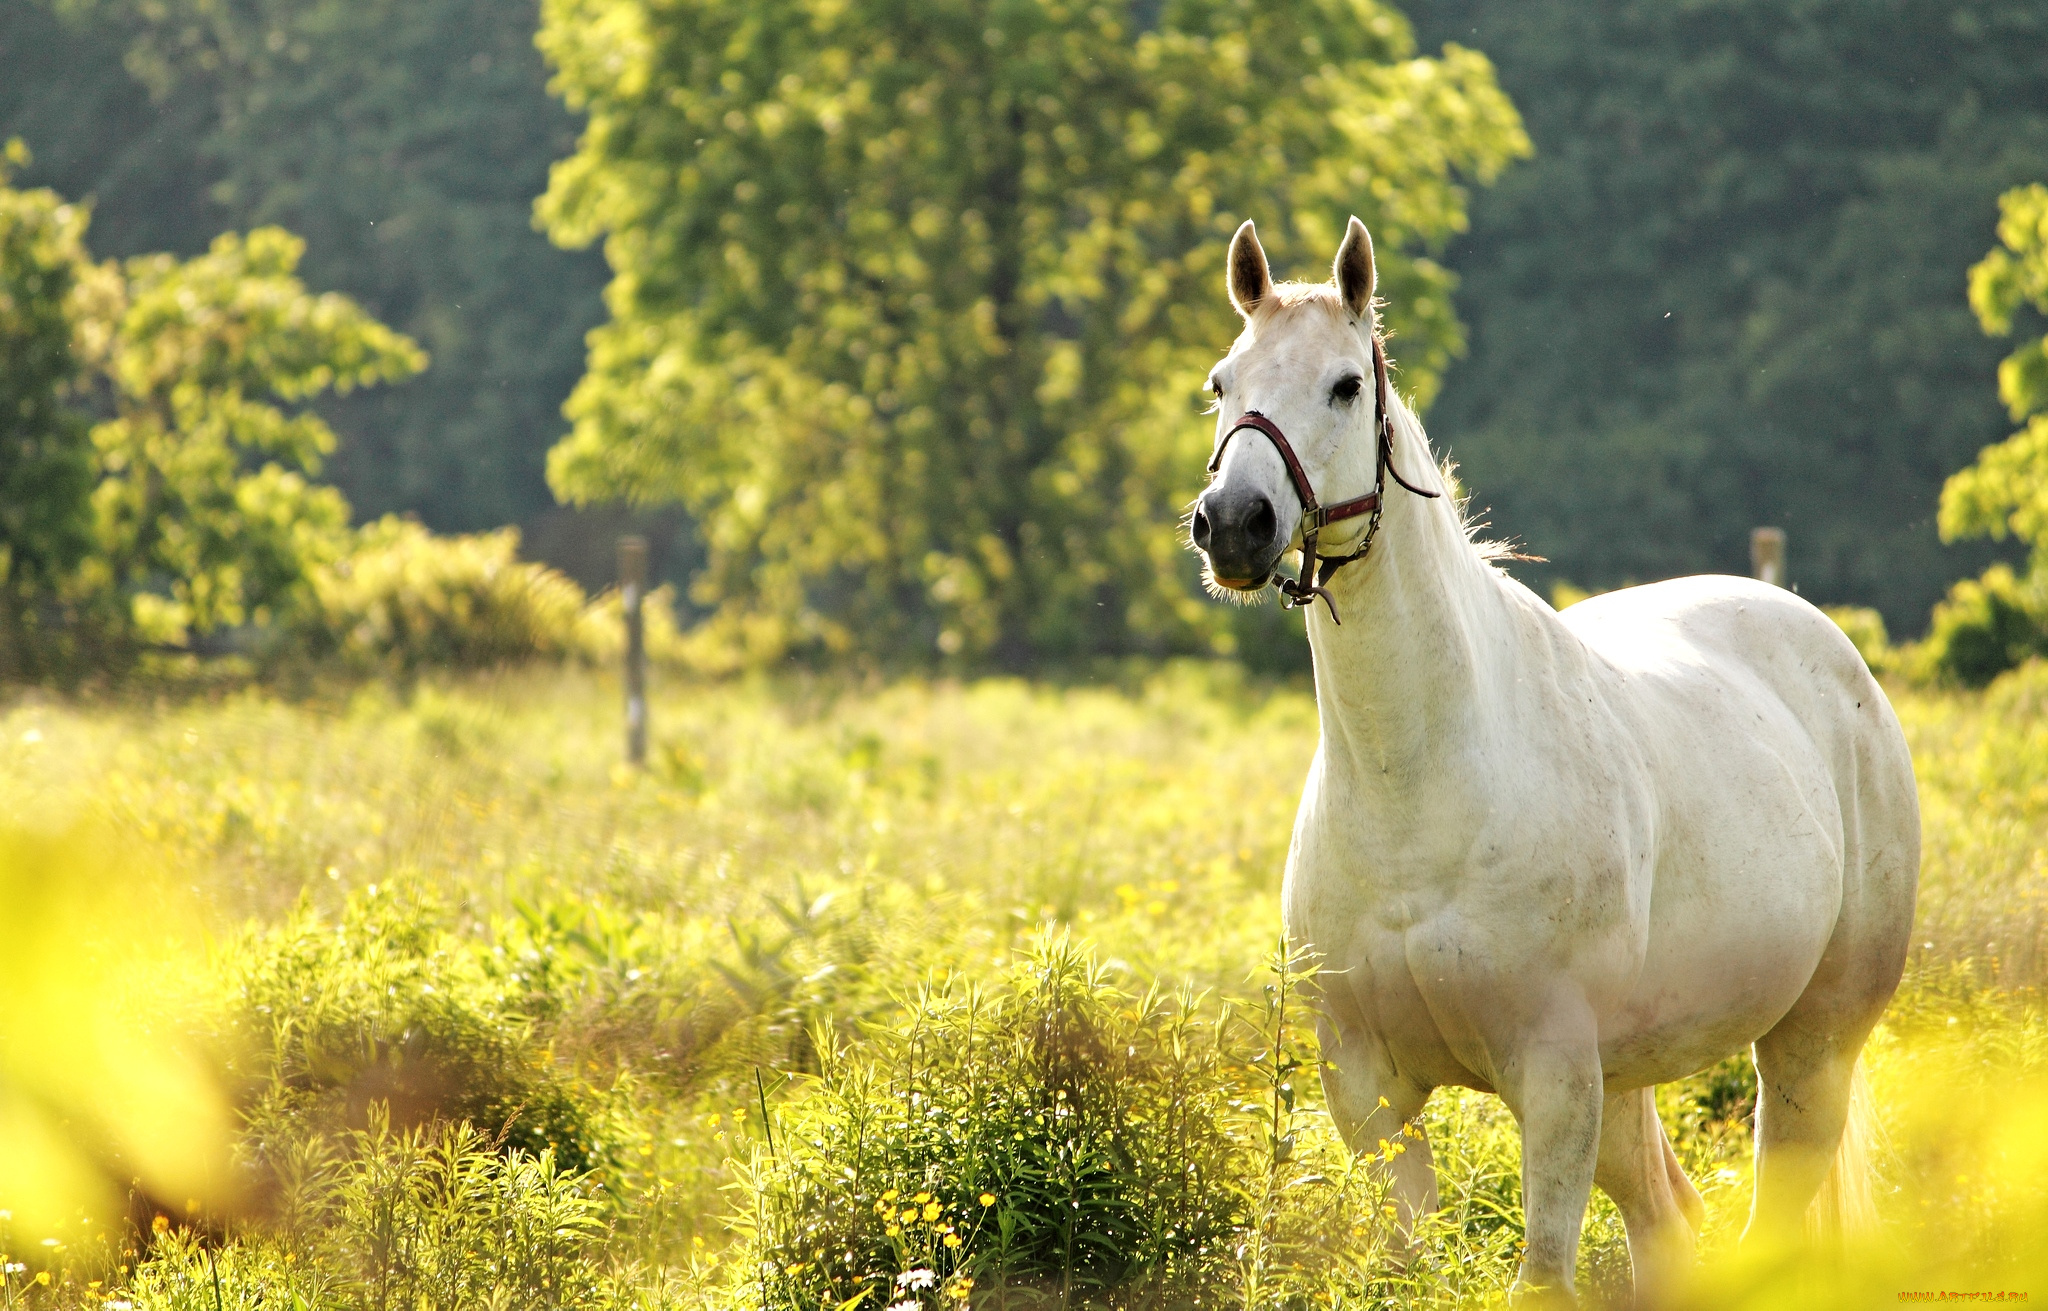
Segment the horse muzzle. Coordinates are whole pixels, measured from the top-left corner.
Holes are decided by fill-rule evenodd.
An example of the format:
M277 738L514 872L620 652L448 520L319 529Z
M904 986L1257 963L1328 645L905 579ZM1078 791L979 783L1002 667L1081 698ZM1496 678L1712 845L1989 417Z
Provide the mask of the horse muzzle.
M1197 500L1190 528L1193 544L1207 559L1211 575L1218 584L1237 590L1256 590L1266 585L1286 545L1280 531L1276 507L1264 493L1212 487Z

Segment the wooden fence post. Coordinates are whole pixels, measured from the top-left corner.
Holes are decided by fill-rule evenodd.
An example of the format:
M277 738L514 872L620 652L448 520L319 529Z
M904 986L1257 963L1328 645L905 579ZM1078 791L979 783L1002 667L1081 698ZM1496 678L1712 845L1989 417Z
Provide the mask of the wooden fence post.
M1751 553L1753 576L1759 580L1775 586L1785 587L1786 532L1776 527L1756 527L1751 532Z
M648 547L646 538L636 535L619 538L619 576L625 628L626 760L630 765L643 766L646 758L648 719L646 696L646 659L643 608L647 577Z

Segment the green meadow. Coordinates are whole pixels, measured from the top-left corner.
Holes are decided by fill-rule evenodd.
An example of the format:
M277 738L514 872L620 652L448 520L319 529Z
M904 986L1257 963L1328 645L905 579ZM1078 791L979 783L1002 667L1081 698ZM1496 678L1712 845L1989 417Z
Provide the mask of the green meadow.
M1401 1260L1369 1162L1344 1149L1322 1113L1311 1020L1314 963L1281 952L1278 895L1292 815L1317 733L1308 692L1196 663L1135 670L1111 685L765 680L658 686L649 767L623 767L617 683L575 668L296 692L203 689L92 700L16 699L0 721L9 903L62 911L12 918L7 1000L61 998L0 1057L27 1099L0 1112L20 1149L0 1180L28 1200L0 1220L0 1307L293 1308L632 1307L1453 1306L1500 1301L1519 1255L1518 1134L1492 1097L1444 1089L1425 1113L1445 1205ZM2027 665L1980 692L1893 691L1918 761L1925 817L1921 928L1900 995L1866 1055L1878 1107L1878 1230L1815 1249L1786 1234L1736 1252L1749 1194L1750 1067L1739 1056L1659 1093L1666 1124L1707 1201L1699 1305L1862 1305L1940 1290L2048 1293L2048 1030L2036 991L2048 974L2048 666ZM1618 1217L1597 1194L1581 1258L1588 1300L1625 1303L1628 1258Z

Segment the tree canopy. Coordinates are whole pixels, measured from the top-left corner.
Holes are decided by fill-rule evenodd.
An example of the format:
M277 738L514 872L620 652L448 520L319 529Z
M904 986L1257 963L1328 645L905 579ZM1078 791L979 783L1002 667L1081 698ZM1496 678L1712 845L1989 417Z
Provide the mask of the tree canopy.
M95 264L84 245L89 213L46 190L14 190L0 169L0 515L0 653L10 674L37 673L80 662L115 668L144 644L181 644L242 626L285 622L314 605L313 574L349 546L349 504L336 489L312 482L336 438L311 403L324 394L404 379L427 364L418 346L337 293L310 293L296 274L304 242L277 227L218 237L204 255L185 261L165 253Z
M1199 379L1236 330L1222 292L1222 251L1234 225L1252 215L1281 265L1319 280L1352 211L1374 228L1404 387L1426 398L1462 340L1449 308L1450 274L1428 254L1464 224L1463 176L1486 181L1527 145L1484 57L1457 46L1420 59L1404 19L1373 0L1172 0L1164 5L1053 0L766 0L547 0L540 39L571 106L590 119L575 155L555 168L541 211L559 242L605 240L615 279L550 477L564 498L681 499L697 517L711 558L694 595L736 655L759 660L810 647L916 659L939 655L1007 662L1177 648L1231 637L1200 604L1172 525L1199 482L1208 436L1197 415Z
M85 419L72 402L83 369L74 348L72 308L79 274L86 262L83 240L88 215L47 189L15 190L9 186L11 169L27 161L27 152L18 141L9 141L0 162L0 673L17 674L30 665L39 599L49 596L91 548L92 458Z
M545 91L546 73L532 41L539 16L535 0L254 0L0 0L0 137L19 134L38 156L22 180L92 204L96 246L103 255L202 255L217 232L280 225L305 238L304 273L314 284L342 292L428 349L434 367L407 385L324 399L318 407L342 438L326 474L366 517L403 509L446 532L527 520L554 505L544 480L544 454L567 428L559 408L583 366L583 335L601 316L602 261L554 247L534 227L531 207L551 163L573 145L574 121Z

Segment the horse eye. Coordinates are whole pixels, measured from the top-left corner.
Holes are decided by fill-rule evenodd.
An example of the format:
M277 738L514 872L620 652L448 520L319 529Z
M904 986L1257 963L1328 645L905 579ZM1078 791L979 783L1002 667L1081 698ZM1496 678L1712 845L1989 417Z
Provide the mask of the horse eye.
M1212 377L1208 381L1207 387L1213 397L1220 399L1223 395L1223 389L1222 385L1218 379Z
M1346 376L1334 384L1331 390L1332 402L1347 404L1355 400L1361 392L1362 378L1355 374Z

